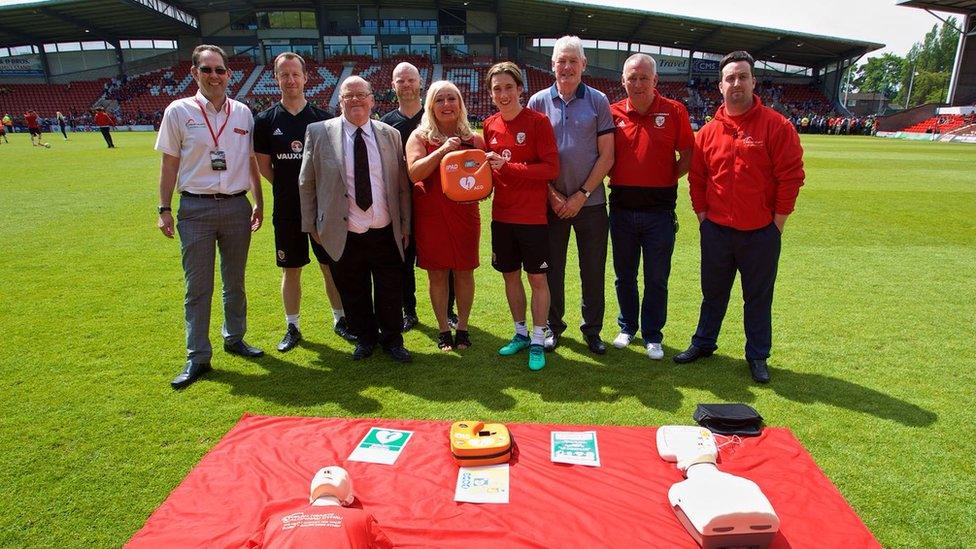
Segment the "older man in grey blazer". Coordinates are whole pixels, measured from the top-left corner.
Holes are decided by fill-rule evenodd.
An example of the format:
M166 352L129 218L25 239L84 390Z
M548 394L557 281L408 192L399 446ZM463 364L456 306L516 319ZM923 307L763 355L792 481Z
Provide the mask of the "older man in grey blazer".
M401 136L397 130L386 124L370 119L374 101L369 83L358 76L351 76L340 85L340 106L343 116L308 125L299 183L303 231L308 233L325 249L332 261L333 276L343 303L350 331L359 338L352 359L358 360L370 357L377 343L397 362L409 362L412 355L404 348L401 331L402 283L401 274L405 245L409 237L411 204Z

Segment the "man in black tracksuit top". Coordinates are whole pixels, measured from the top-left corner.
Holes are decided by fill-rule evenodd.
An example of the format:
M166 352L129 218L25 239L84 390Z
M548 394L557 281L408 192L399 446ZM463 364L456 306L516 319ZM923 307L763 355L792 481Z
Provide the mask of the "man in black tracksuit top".
M302 337L299 327L299 317L301 293L300 275L302 267L310 263L309 246L319 263L324 279L326 290L333 312L334 331L346 340L355 341L355 336L348 331L340 298L331 275L328 253L301 230L301 217L298 183L307 125L332 118L333 114L309 103L304 96L304 87L307 80L304 60L294 53L286 52L275 58L275 78L282 91L282 100L255 116L254 135L254 148L261 173L272 184L274 200L273 221L275 237L276 263L283 271L281 291L285 310L286 332L277 349L283 353L296 346Z
M398 130L405 146L410 135L418 126L423 116L422 95L423 82L418 69L410 63L402 62L395 67L392 74L392 85L397 97L399 105L397 109L385 114L380 120ZM403 332L410 331L418 322L416 307L416 284L414 270L416 259L416 249L412 230L410 230L410 241L404 251L403 294ZM448 287L448 321L452 329L456 327L457 317L453 310L454 305L453 274L451 272Z

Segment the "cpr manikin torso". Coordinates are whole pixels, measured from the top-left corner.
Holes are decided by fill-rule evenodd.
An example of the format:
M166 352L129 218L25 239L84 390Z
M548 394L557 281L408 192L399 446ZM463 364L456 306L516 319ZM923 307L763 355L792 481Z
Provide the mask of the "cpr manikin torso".
M779 529L779 520L767 498L754 482L720 471L716 466L718 451L711 433L705 428L686 426L664 426L657 430L657 447L662 460L674 462L685 475L687 480L676 483L669 489L668 497L680 521L701 546L707 549L744 546L767 547Z
M309 503L275 513L266 520L248 543L248 548L308 548L319 547L359 549L390 548L392 544L385 534L380 530L374 518L361 508L349 507L355 499L352 489L352 483L346 470L339 466L321 468L311 481Z

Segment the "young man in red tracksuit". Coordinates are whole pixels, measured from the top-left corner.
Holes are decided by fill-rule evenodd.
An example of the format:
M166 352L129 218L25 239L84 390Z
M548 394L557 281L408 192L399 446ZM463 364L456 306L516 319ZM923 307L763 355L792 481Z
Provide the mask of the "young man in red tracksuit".
M115 148L113 140L110 132L112 126L116 125L116 121L114 117L105 111L104 107L98 107L94 116L94 124L98 126L109 149L110 148Z
M503 275L507 298L515 327L515 334L510 342L498 350L501 356L510 356L529 348L528 367L536 372L545 366L544 335L550 303L547 275L551 261L548 229L547 206L549 182L558 176L560 167L559 154L554 132L547 116L522 106L520 100L524 87L520 69L513 62L501 62L490 68L486 78L493 102L499 111L484 121L484 136L495 185L492 209L492 266ZM532 332L526 326L526 297L520 276L524 268L531 290Z
M717 348L716 342L726 310L736 271L740 273L744 299L745 355L755 382L767 383L770 378L766 362L771 348L771 308L783 230L804 180L802 150L796 130L782 115L763 105L754 91L753 59L747 52L737 51L726 55L720 63L721 78L719 88L725 100L713 119L698 133L689 176L691 203L700 221L701 243L701 281L703 297L697 330L688 349L673 357L676 363L689 363L712 354Z

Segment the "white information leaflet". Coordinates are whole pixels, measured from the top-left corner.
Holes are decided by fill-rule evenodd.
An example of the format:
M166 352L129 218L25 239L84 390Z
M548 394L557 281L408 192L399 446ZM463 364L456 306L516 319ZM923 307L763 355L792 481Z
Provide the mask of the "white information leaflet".
M551 431L551 462L574 464L600 467L600 462L596 432L592 431L578 432L569 432Z
M509 463L494 465L471 467L460 467L457 482L454 500L460 502L509 504Z

